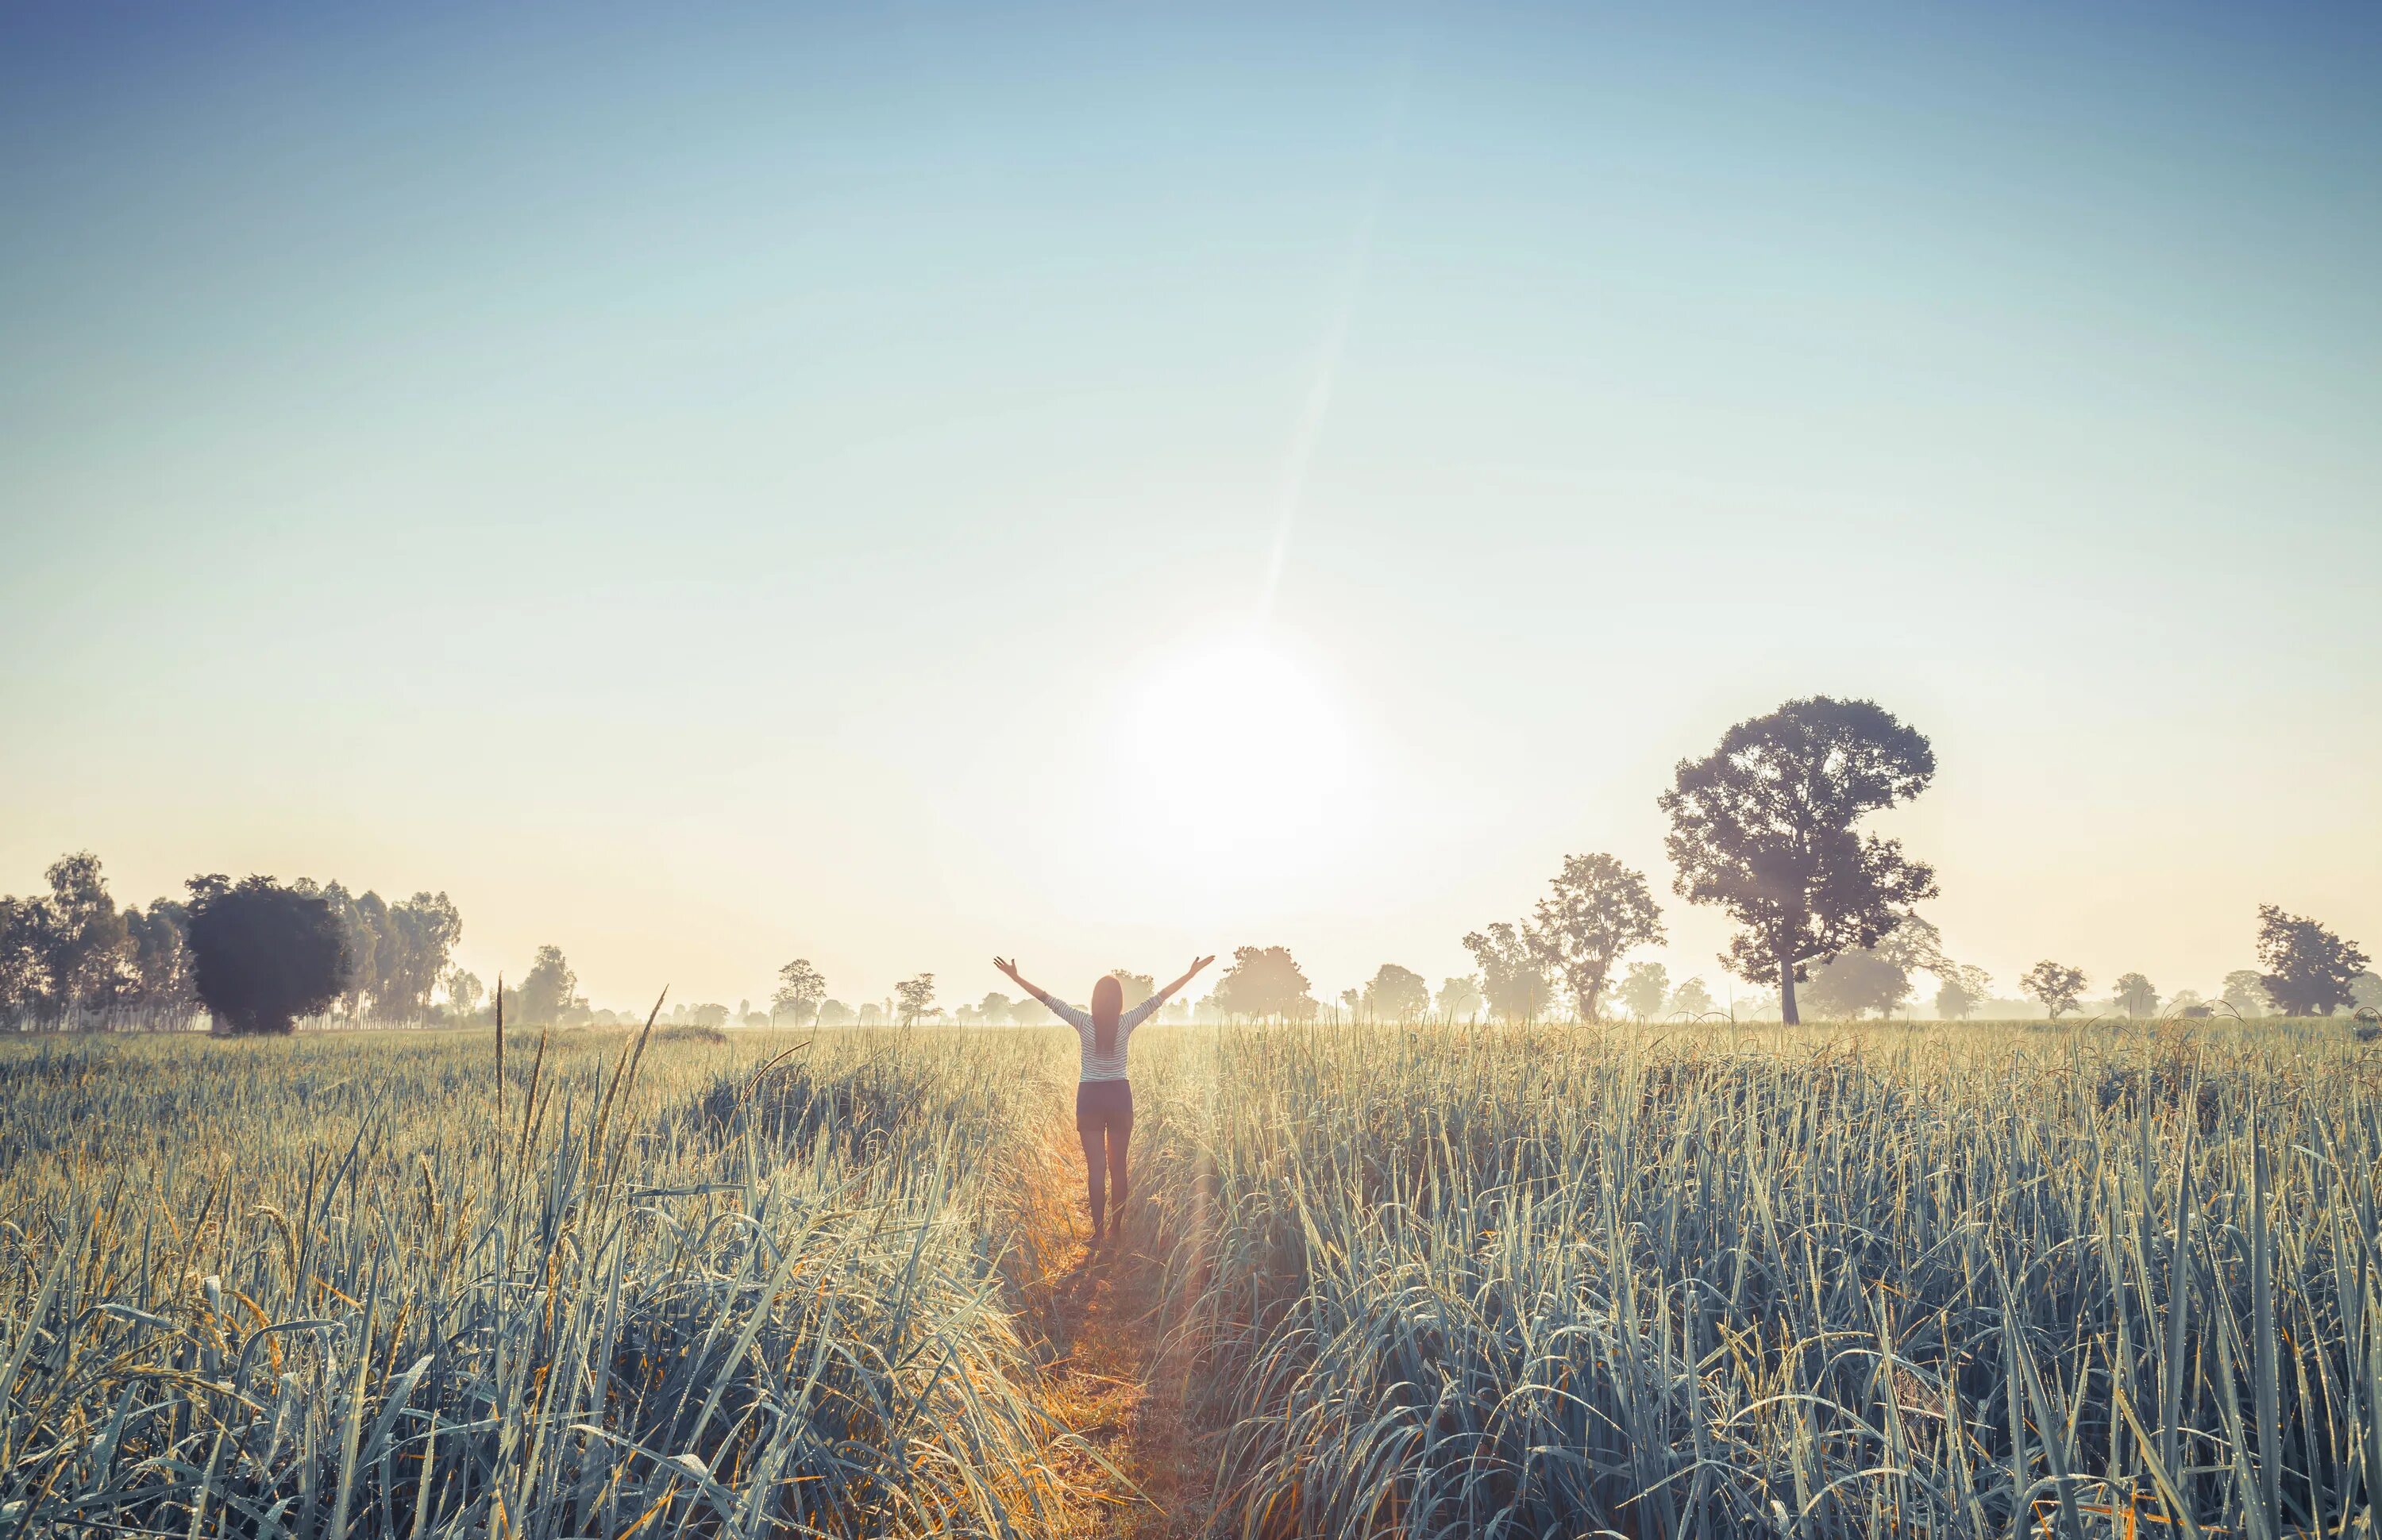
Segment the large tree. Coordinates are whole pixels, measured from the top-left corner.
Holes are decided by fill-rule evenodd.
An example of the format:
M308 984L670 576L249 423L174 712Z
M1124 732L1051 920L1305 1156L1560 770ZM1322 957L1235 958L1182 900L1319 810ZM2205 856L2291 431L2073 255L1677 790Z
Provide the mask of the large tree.
M1317 1008L1308 981L1286 947L1243 947L1235 949L1233 962L1222 972L1211 996L1218 1009L1228 1017L1256 1018L1281 1017L1301 1020L1313 1016Z
M806 959L795 959L779 971L779 984L770 1002L772 1019L784 1014L796 1026L811 1024L827 996L827 983L822 973Z
M1510 923L1499 922L1465 936L1462 942L1480 966L1483 991L1491 1012L1510 1022L1534 1021L1545 1011L1549 995L1545 958L1520 928Z
M1430 991L1423 977L1399 965L1384 962L1366 987L1363 997L1368 1012L1374 1020L1402 1024L1409 1023L1422 1017L1430 1008Z
M2338 1008L2354 1007L2353 982L2371 961L2364 950L2310 918L2288 914L2276 905L2260 905L2257 955L2263 969L2259 983L2282 1014L2289 1016L2330 1015Z
M220 874L192 878L189 936L197 995L215 1019L217 1030L234 1033L287 1033L300 1017L321 1013L347 988L351 959L345 930L325 896L253 875L234 886Z
M443 891L436 894L420 891L405 901L387 908L380 918L378 975L374 983L374 1014L385 1020L419 1021L428 1015L432 996L447 971L453 947L461 938L460 912Z
M1712 756L1677 764L1674 788L1659 799L1673 825L1665 847L1677 870L1675 890L1691 901L1721 905L1741 927L1724 960L1748 982L1776 984L1785 1022L1799 1022L1795 988L1811 964L1879 941L1899 923L1909 905L1937 893L1932 867L1906 858L1897 841L1854 827L1864 815L1912 799L1930 784L1936 764L1928 739L1871 702L1816 697L1788 702L1774 713L1733 726Z
M898 984L896 989L899 1004L900 1023L906 1027L914 1024L920 1017L930 1013L934 1008L935 985L933 973L921 973Z
M577 978L559 947L550 944L538 947L531 968L515 988L505 991L507 1011L521 1026L559 1023L575 1008L583 1008L586 1002L576 995Z
M1660 943L1665 936L1660 912L1642 874L1606 853L1566 856L1561 873L1552 880L1550 895L1538 902L1529 935L1532 944L1571 992L1580 1021L1598 1020L1602 996L1614 961L1634 947Z

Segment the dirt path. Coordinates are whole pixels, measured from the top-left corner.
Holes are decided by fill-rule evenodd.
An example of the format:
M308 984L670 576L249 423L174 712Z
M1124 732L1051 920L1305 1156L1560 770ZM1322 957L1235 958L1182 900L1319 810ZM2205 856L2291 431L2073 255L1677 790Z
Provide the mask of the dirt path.
M1192 1425L1187 1407L1188 1370L1170 1347L1161 1256L1138 1198L1131 1203L1122 1240L1087 1259L1083 1239L1087 1229L1079 1153L1070 1129L1062 1156L1045 1162L1050 1200L1038 1205L1050 1235L1069 1237L1039 1288L1039 1324L1046 1338L1047 1400L1052 1413L1099 1452L1099 1461L1077 1450L1054 1459L1074 1494L1053 1533L1066 1536L1116 1535L1143 1540L1185 1540L1204 1533L1213 1450Z

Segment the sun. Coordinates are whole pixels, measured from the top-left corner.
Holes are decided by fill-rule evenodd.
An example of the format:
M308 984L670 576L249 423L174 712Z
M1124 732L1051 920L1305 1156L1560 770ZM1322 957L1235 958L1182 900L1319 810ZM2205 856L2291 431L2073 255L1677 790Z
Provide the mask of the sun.
M1330 852L1351 825L1355 777L1350 720L1344 691L1291 641L1267 629L1248 625L1186 642L1159 655L1134 686L1122 756L1122 810L1145 842L1180 874L1198 873L1209 878L1285 876Z

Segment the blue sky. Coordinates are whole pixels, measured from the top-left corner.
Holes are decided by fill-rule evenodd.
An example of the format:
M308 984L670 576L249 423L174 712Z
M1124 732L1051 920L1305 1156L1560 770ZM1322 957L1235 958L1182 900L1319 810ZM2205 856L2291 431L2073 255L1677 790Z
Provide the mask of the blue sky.
M849 999L931 968L956 999L993 987L993 950L1062 977L1252 942L1287 942L1333 991L1384 961L1458 972L1463 931L1525 908L1566 850L1610 849L1666 880L1654 793L1736 718L1813 691L1873 696L1934 736L1944 773L1896 827L1942 867L1946 944L2008 981L2041 955L2204 989L2246 956L2254 904L2273 899L2382 943L2375 577L2382 545L2382 19L2352 7L1406 9L912 7L875 9L14 7L0 43L0 592L16 653L0 683L0 890L23 890L60 849L93 847L134 897L217 868L452 892L484 972L561 943L598 999L757 996L786 956L813 956ZM1673 903L1672 972L1717 981L1722 924Z

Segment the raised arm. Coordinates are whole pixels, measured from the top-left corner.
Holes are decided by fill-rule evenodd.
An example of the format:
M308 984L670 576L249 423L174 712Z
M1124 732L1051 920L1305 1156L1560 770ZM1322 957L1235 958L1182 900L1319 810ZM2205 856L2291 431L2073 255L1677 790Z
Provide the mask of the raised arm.
M1076 1014L1071 1007L1025 978L1016 968L1013 959L997 957L993 959L997 969L1011 979L1017 985L1072 1024Z
M1161 1005L1186 985L1202 971L1215 960L1213 954L1197 959L1182 976L1158 990L1151 998L1155 1005Z

